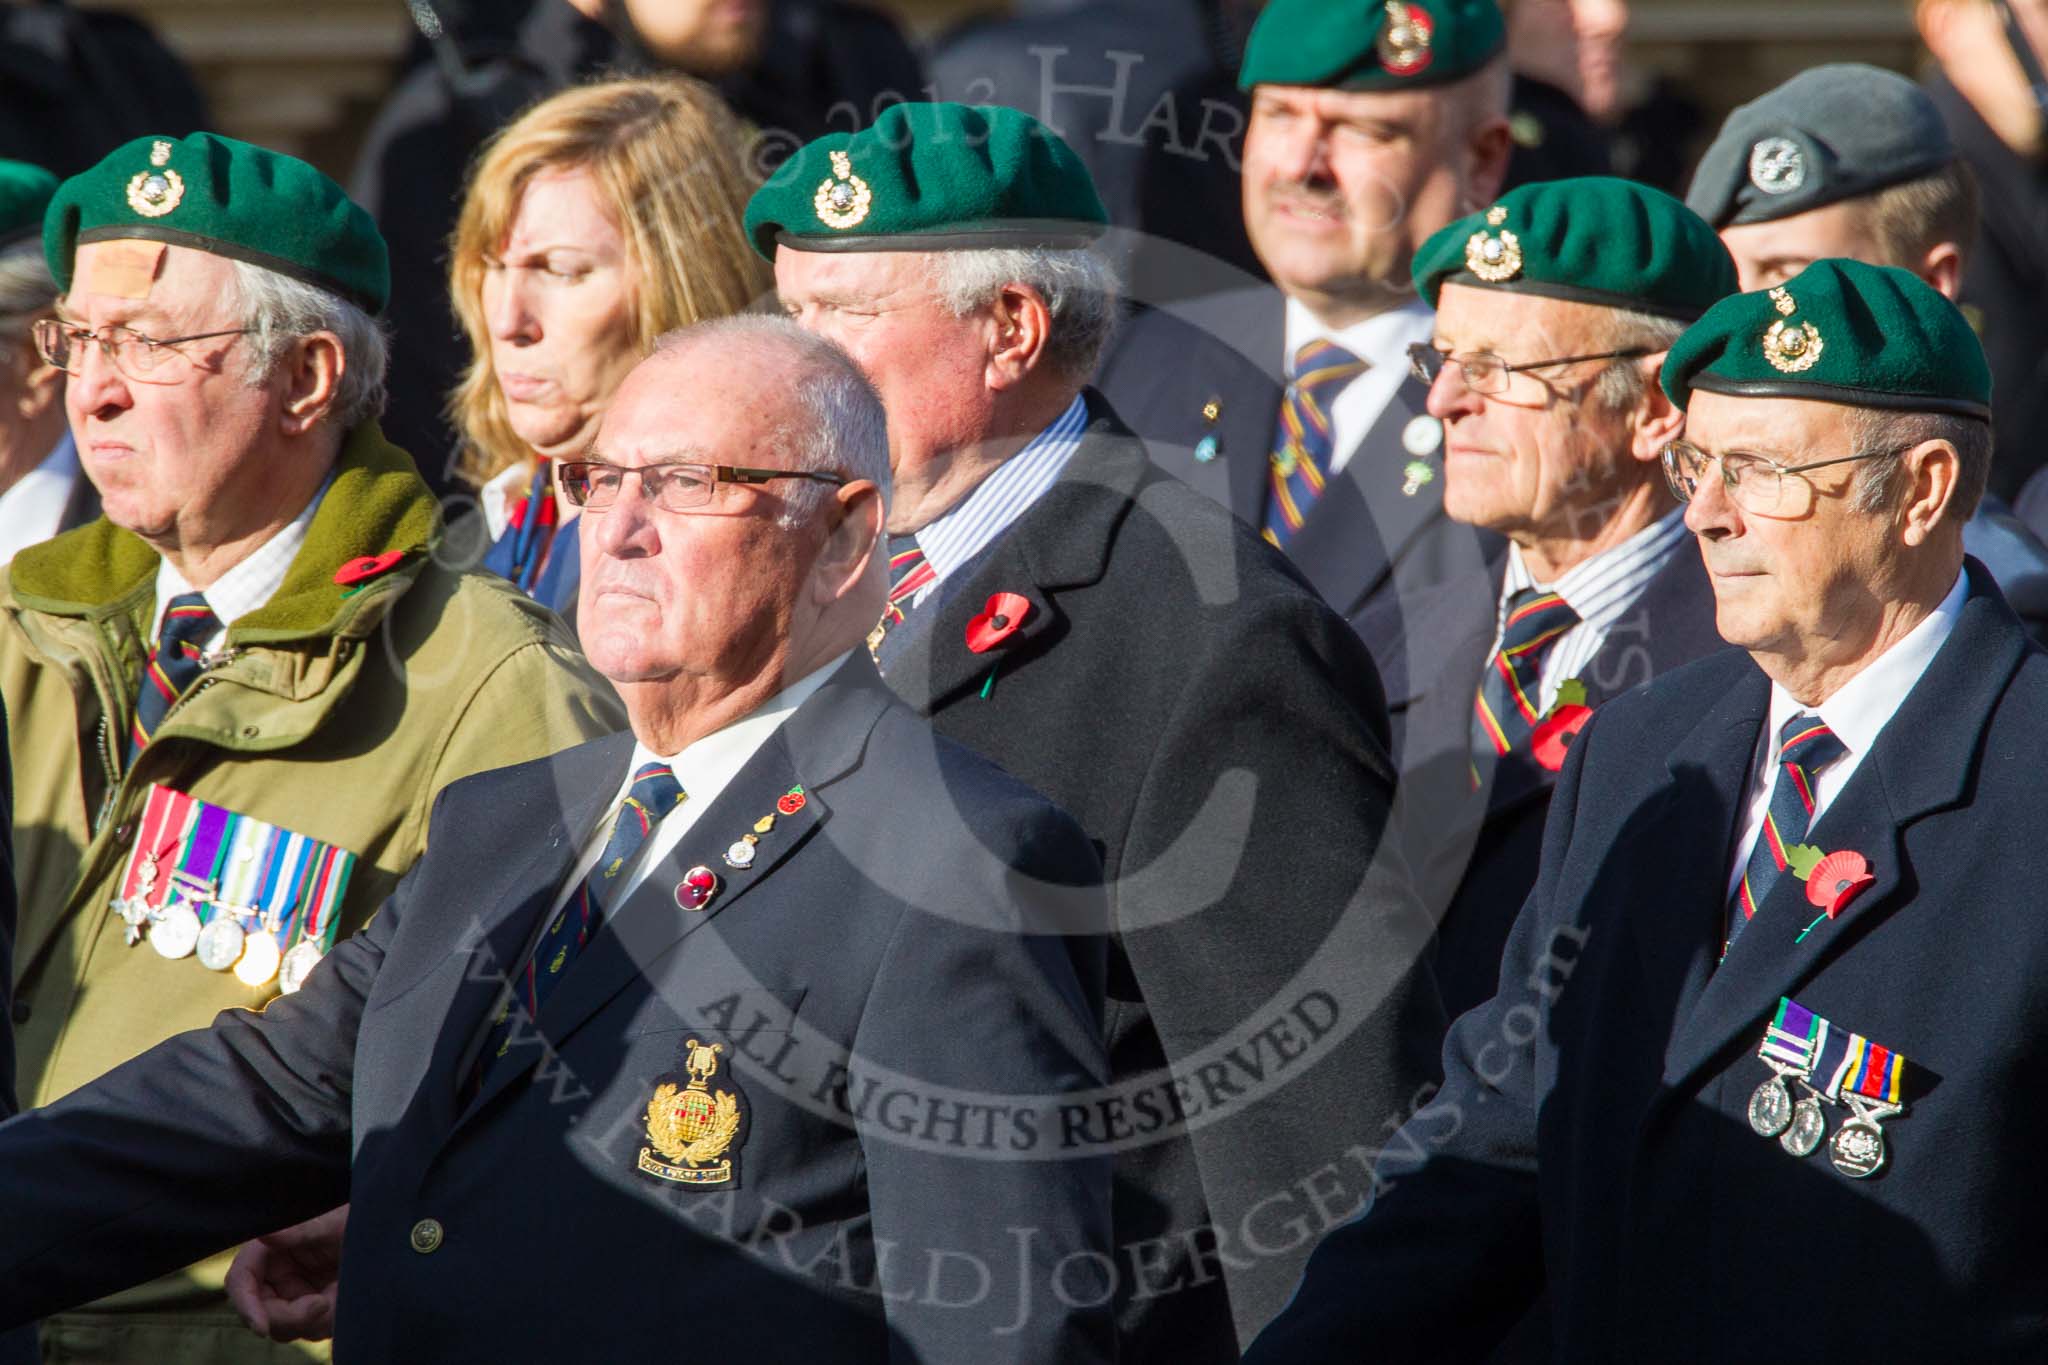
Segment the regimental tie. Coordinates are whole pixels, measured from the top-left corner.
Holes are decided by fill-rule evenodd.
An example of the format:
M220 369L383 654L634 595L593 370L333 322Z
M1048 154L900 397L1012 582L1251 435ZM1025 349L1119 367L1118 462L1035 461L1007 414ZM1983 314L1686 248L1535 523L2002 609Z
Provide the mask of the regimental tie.
M1525 587L1511 596L1500 642L1481 679L1475 698L1471 730L1474 756L1491 754L1498 758L1518 750L1526 751L1534 728L1541 719L1540 678L1543 663L1563 635L1581 622L1580 616L1558 593Z
M902 624L913 607L917 593L937 580L936 570L926 557L913 534L900 534L888 539L890 587L882 618L867 638L871 653L878 651L883 640L891 630Z
M1289 366L1289 379L1269 461L1269 488L1262 535L1272 544L1284 548L1304 524L1310 508L1323 491L1334 448L1331 408L1342 390L1371 366L1343 347L1329 340L1317 340L1300 347Z
M643 847L659 821L682 804L687 796L668 764L653 762L640 766L616 814L609 838L599 859L544 932L515 987L526 1020L537 1019L542 1004L604 922L628 866ZM485 1041L477 1073L508 1049L516 1013L509 998Z
M1814 783L1817 774L1846 753L1846 747L1817 716L1805 712L1791 717L1779 731L1779 765L1764 822L1730 904L1723 957L1789 866L1787 850L1806 841L1815 806Z
M165 611L155 650L144 670L129 738L128 757L130 763L148 742L178 697L195 681L204 669L202 643L220 630L221 624L200 592L192 592L172 597Z

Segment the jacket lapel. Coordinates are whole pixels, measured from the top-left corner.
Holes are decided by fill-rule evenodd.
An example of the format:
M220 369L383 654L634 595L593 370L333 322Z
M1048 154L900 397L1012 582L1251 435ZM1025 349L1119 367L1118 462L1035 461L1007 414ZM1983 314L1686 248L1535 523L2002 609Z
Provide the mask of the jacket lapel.
M1210 329L1212 335L1233 339L1266 382L1250 387L1218 416L1228 474L1230 510L1244 523L1258 529L1264 517L1271 455L1284 390L1285 300L1279 290L1261 290L1256 297L1234 296L1243 301L1235 316L1221 319ZM1244 335L1248 323L1252 334Z
M1386 578L1393 565L1426 530L1444 520L1441 477L1420 486L1412 496L1402 494L1407 453L1402 438L1408 422L1425 411L1427 388L1407 375L1343 467L1310 509L1300 532L1289 543L1287 553L1326 601L1346 616Z

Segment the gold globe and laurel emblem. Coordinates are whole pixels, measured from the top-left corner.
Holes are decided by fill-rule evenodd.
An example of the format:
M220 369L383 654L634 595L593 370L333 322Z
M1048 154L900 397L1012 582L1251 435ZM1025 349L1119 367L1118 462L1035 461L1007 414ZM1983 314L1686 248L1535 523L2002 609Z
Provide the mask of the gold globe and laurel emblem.
M1375 43L1376 55L1390 74L1401 76L1414 74L1425 68L1431 60L1432 27L1429 15L1419 7L1396 0L1385 0L1386 23Z
M820 220L835 230L848 230L860 224L868 215L872 201L872 191L864 180L853 174L847 152L834 150L830 154L834 177L821 182L814 197L814 208Z
M1790 317L1796 310L1796 304L1787 290L1780 286L1770 290L1768 296L1780 316L1765 333L1762 346L1766 361L1782 373L1798 373L1810 369L1819 359L1823 350L1823 338L1810 322L1791 323Z
M1467 241L1465 258L1467 270L1477 278L1490 283L1500 283L1512 280L1520 274L1523 267L1523 259L1517 235L1502 228L1507 216L1504 208L1496 204L1486 215L1486 223L1497 231L1497 235L1483 229L1472 234Z
M637 1164L640 1171L665 1181L701 1188L728 1184L734 1176L732 1161L724 1156L738 1134L743 1119L738 1097L733 1091L708 1089L708 1082L716 1073L723 1044L704 1044L692 1037L685 1046L685 1065L690 1077L683 1087L670 1082L659 1084L645 1111L650 1146L641 1148Z
M133 211L145 217L161 217L173 211L181 202L185 192L185 184L178 172L167 168L173 146L168 140L157 139L153 142L150 160L151 170L139 172L130 179L126 187L126 200Z

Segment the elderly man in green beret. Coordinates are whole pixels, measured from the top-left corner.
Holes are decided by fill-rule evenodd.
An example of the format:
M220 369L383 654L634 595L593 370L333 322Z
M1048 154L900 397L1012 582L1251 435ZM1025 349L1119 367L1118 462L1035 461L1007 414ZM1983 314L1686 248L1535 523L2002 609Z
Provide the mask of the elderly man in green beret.
M543 755L617 727L617 703L555 618L485 576L452 571L435 559L439 514L411 459L378 434L387 348L376 317L387 299L386 250L366 214L310 165L230 138L201 134L134 140L56 190L44 222L43 249L62 297L34 333L44 360L70 377L64 401L83 467L103 498L103 518L17 555L0 585L0 679L16 766L14 822L22 907L14 1010L24 1104L46 1104L175 1033L299 987L338 938L359 928L424 849L434 794L455 777ZM275 1350L247 1336L220 1296L224 1258L45 1325L47 1348L68 1360L258 1359Z
M1982 350L1955 305L1906 271L1826 258L1778 286L1721 301L1671 347L1661 384L1689 421L1664 463L1705 561L1726 649L1602 707L1570 748L1547 825L1538 882L1515 927L1494 999L1458 1021L1445 1050L1445 1088L1387 1150L1373 1206L1319 1248L1296 1300L1246 1357L1252 1362L1481 1361L1532 1296L1548 1288L1554 1360L2019 1360L2048 1354L2038 1299L2048 1257L2024 1210L2046 1193L2036 1155L2044 1113L2033 1040L2047 1025L2038 985L2048 959L2034 876L2048 829L2039 798L2039 753L2048 733L2048 664L1963 543L1962 526L1987 481L1991 385Z
M1410 283L1414 253L1443 225L1492 201L1502 184L1511 151L1505 25L1494 0L1274 0L1260 13L1238 79L1252 100L1242 168L1242 209L1251 242L1273 285L1218 284L1206 298L1141 315L1125 330L1103 369L1100 385L1169 471L1221 503L1284 550L1330 605L1347 618L1478 563L1482 542L1443 516L1438 460L1442 432L1408 373L1406 348L1429 337L1430 309Z
M83 473L65 421L62 374L39 357L32 336L34 323L49 313L57 291L42 254L40 238L44 212L59 183L48 171L22 162L0 161L0 566L24 548L97 517L98 497Z
M1393 781L1378 674L1358 639L1276 553L1222 509L1159 471L1101 394L1085 388L1115 309L1115 279L1091 247L1105 217L1087 172L1068 147L1036 121L1012 110L939 104L894 106L868 131L811 142L750 203L746 226L774 265L782 306L803 324L843 343L874 379L888 409L893 479L890 606L872 640L887 681L943 734L994 760L1071 812L1103 853L1112 919L1109 1030L1112 1083L1095 1101L1063 1110L1063 1148L1116 1153L1114 1296L1125 1362L1225 1362L1285 1300L1316 1230L1337 1215L1355 1136L1403 1114L1427 1078L1443 1024L1425 965L1428 927L1382 837Z
M1444 421L1443 502L1452 521L1503 537L1507 548L1483 566L1368 612L1355 622L1385 673L1404 771L1404 823L1427 901L1442 910L1438 974L1452 1016L1492 996L1506 934L1535 877L1545 810L1571 735L1592 709L1663 672L1719 648L1705 573L1658 465L1663 448L1681 431L1684 416L1655 385L1658 364L1687 324L1735 288L1731 262L1709 226L1671 196L1624 180L1593 177L1526 186L1432 236L1415 261L1416 289L1437 308L1432 339L1411 352L1432 415Z

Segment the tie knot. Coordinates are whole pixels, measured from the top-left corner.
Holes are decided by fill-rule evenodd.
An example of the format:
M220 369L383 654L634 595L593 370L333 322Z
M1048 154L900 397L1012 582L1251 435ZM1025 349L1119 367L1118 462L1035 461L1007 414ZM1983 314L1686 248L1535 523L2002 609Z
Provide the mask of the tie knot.
M1818 716L1808 713L1801 713L1790 718L1779 730L1780 762L1798 765L1805 772L1818 771L1846 753L1846 746Z
M659 820L683 800L685 792L668 763L649 762L635 771L626 801L644 812L653 820Z
M1510 596L1501 642L1501 653L1513 656L1542 647L1578 624L1582 618L1558 593L1525 588Z
M1291 382L1299 389L1317 392L1333 387L1340 388L1370 367L1340 344L1324 339L1309 342L1298 349L1294 356L1290 374Z
M219 623L202 593L192 592L174 596L167 605L159 631L159 652L166 645L175 643L188 646L188 652L196 654L196 642L210 636L219 629Z

